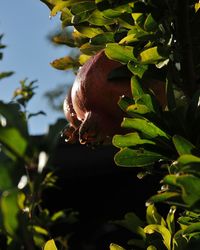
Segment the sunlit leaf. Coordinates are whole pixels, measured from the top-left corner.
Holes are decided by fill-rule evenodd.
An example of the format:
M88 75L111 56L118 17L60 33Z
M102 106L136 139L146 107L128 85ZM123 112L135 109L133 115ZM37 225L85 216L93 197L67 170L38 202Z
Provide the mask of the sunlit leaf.
M184 235L188 235L192 233L196 232L200 233L200 222L195 222L197 223L193 223L186 228L183 232Z
M167 192L169 191L161 193L160 193L153 196L151 196L150 201L151 202L156 202L154 203L159 202L164 202L170 199L175 197L179 197L180 194L176 192Z
M122 148L114 157L115 163L120 166L129 167L142 167L151 165L155 163L155 162L165 158L164 156L158 153L153 152L142 149L135 150L127 148Z
M134 103L133 99L125 96L121 96L119 99L118 104L121 109L126 112L129 105L134 104Z
M51 12L51 16L54 16L59 12L65 7L67 7L67 1L59 0L55 1L56 3L52 9Z
M16 156L19 157L26 159L26 153L28 145L26 138L24 138L16 128L12 127L6 127L4 128L0 127L0 143L1 143L10 151Z
M175 217L176 207L174 206L172 206L169 211L166 219L167 227L172 235L175 233L175 219L176 221Z
M52 66L57 69L60 70L67 70L72 68L77 65L76 59L75 61L72 57L68 56L65 56L67 57L63 57L55 60L51 63L51 67Z
M149 225L144 228L144 232L147 234L152 234L156 232L160 234L161 234L162 238L163 238L163 242L168 250L171 250L171 235L168 229L165 227L161 225Z
M147 106L142 104L136 104L138 103L130 105L127 109L127 113L131 115L131 114L135 115L133 114L139 114L143 115L149 113L150 111L150 110Z
M88 43L83 44L80 48L80 51L84 54L90 56L94 55L101 50L104 49L104 45L95 45Z
M195 12L197 12L200 8L200 3L195 3Z
M151 245L147 247L147 250L157 250L157 248L155 246Z
M194 176L192 175L186 174L184 175L179 176L173 175L167 175L164 179L164 183L175 186L180 188L182 193L181 194L183 201L190 206L194 205L194 204L200 200L200 187L199 189L200 183L200 178Z
M133 76L131 79L131 85L132 97L133 95L134 99L137 99L143 95L144 93L141 82L138 78L137 76Z
M110 250L126 250L124 248L116 244L112 243L110 245Z
M114 34L111 32L105 32L102 34L100 34L92 38L91 39L90 43L94 45L100 45L114 42Z
M119 61L123 63L128 63L130 61L135 61L136 59L133 53L133 47L129 46L124 46L114 43L108 43L106 46L105 52L108 58L112 59L113 60Z
M75 26L75 29L79 32L86 37L91 38L92 38L97 35L100 34L104 33L104 32L101 28L95 27L96 28L84 26L82 25L83 26L79 25L81 26Z
M142 78L142 77L148 68L148 65L142 64L143 65L135 63L131 61L132 62L129 62L127 66L128 66L128 68L134 75L140 77L138 78Z
M54 240L52 239L50 240L45 243L44 250L57 250L57 248Z
M133 213L129 213L125 214L125 216L123 220L119 220L113 221L117 224L121 226L122 226L127 229L133 233L137 233L135 234L142 236L140 237L145 238L145 234L144 233L143 228L145 224L138 216Z
M97 10L95 10L90 16L88 19L88 22L94 25L100 26L109 25L116 23L116 21L113 17L112 19L110 18L105 17L102 12L101 12Z
M16 187L21 177L24 173L25 169L24 170L24 166L19 165L14 162L9 158L2 152L0 152L0 192Z
M145 30L151 32L149 31L153 32L151 31L156 31L157 27L158 27L158 25L153 17L151 13L149 14L148 15L146 19L144 24L144 28Z
M182 165L186 165L194 163L199 164L200 164L200 157L195 156L191 154L183 154L185 155L181 155L178 159L177 161Z
M143 134L149 138L163 137L167 139L170 139L170 136L154 124L148 120L144 119L136 118L124 118L123 122L122 123L122 127L135 129Z
M141 63L149 64L153 64L157 63L157 62L165 59L166 55L166 51L164 51L164 50L157 47L153 47L149 48L141 52L139 56L139 59Z
M7 191L3 192L2 196L1 197L1 210L3 217L3 224L5 228L5 229L11 236L16 237L17 237L17 229L19 225L18 216L19 211L18 200L18 192L17 190L13 191L15 190L9 192Z
M114 136L112 141L113 145L120 148L123 147L127 147L139 145L146 144L151 144L155 145L156 144L152 141L144 139L141 139L138 133L134 132L135 133L131 133L124 135L116 135Z
M166 226L166 222L165 221L162 217L157 211L156 207L152 204L151 204L147 207L146 214L146 219L148 224L156 224Z
M179 155L189 154L192 153L192 152L195 148L195 146L190 142L181 136L177 135L174 135L172 138L174 145L175 146L177 151Z

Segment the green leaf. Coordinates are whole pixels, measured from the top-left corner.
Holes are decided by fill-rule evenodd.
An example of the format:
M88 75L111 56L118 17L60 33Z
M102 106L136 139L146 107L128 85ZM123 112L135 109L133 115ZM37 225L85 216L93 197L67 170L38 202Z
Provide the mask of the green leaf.
M145 114L149 113L151 111L146 105L138 104L137 103L135 104L130 105L127 109L127 113L131 115L138 114L144 115Z
M176 207L174 206L172 206L169 211L166 219L167 225L167 227L172 235L174 235L175 231L175 216L174 216L176 211Z
M146 19L146 18L144 13L132 13L132 18L133 18L136 25L143 29L144 27L144 23Z
M166 222L165 221L162 217L157 211L156 207L152 204L147 207L146 216L146 220L148 224L156 224L166 226Z
M200 187L199 189L200 183L200 178L194 176L192 175L186 174L184 175L179 176L175 175L167 175L164 179L164 183L174 186L179 187L181 190L181 195L184 202L191 207L192 206L197 202L200 200Z
M8 72L4 72L0 73L0 80L2 80L2 79L10 76L14 74L15 73L10 71Z
M200 8L200 3L195 3L195 12L197 12Z
M130 8L129 4L125 4L123 5L122 3L122 5L115 7L111 8L113 9L110 8L103 11L102 11L104 16L105 16L112 19L112 18L116 18L121 16L122 14L127 13L131 13L132 11L131 6Z
M1 197L1 211L3 218L3 223L4 227L7 232L7 233L16 238L17 236L16 232L18 227L19 227L18 214L19 214L18 197L18 191L16 190L14 191L9 192L7 191L3 192L2 196Z
M131 79L131 87L132 97L133 95L134 99L137 99L141 97L144 93L142 86L141 81L140 82L137 76L133 76Z
M142 78L144 74L147 70L148 69L148 65L142 64L138 64L131 61L130 61L127 66L128 66L128 68L134 75L140 77L138 78Z
M158 153L153 152L142 149L135 150L127 148L122 148L114 157L115 163L120 166L129 167L140 167L149 166L162 159L166 159L164 156Z
M104 45L93 45L89 43L86 43L80 47L80 51L84 54L89 55L89 56L94 55L101 50L104 49Z
M102 34L100 34L92 38L91 37L90 43L94 45L100 45L114 42L114 34L111 32L105 32Z
M28 132L27 123L23 115L20 110L20 106L18 104L12 103L7 104L0 101L0 121L2 116L5 118L6 126L10 126L14 127L19 130L21 134L25 137L29 136L28 135Z
M134 103L133 99L130 98L125 96L120 96L118 103L119 107L124 111L126 112L129 105L133 104Z
M189 154L192 153L192 152L195 148L195 146L190 142L181 136L177 135L174 135L172 138L172 140L177 151L179 155Z
M82 22L87 21L90 16L96 8L96 4L90 1L83 1L85 2L78 3L74 5L72 5L71 12L74 16L72 18L72 23L74 24L78 24Z
M27 141L16 128L12 127L0 127L0 143L1 143L12 153L16 156L21 158L26 159L27 158L26 154L28 146L28 142Z
M116 43L108 43L106 46L105 50L105 54L106 54L108 58L118 61L122 63L126 63L126 64L130 61L135 61L136 59L133 53L133 47L131 46L123 46Z
M50 15L53 16L55 16L58 12L62 11L62 9L68 6L67 3L67 1L59 0L55 1L54 2L56 3L54 7L53 7Z
M49 240L45 243L44 250L57 250L57 248L55 244L55 242L52 238L51 240Z
M88 1L83 1L85 2L81 2L76 4L72 6L71 10L72 14L78 14L86 12L95 10L96 8L96 6L94 2Z
M156 202L164 202L172 198L177 197L180 195L179 193L175 192L164 192L162 193L157 194L153 196L149 199L150 204L152 202L158 203Z
M161 234L162 238L163 238L163 242L167 249L170 250L171 250L171 235L168 229L165 227L161 225L149 225L144 228L144 232L147 234L152 234L156 232L160 234Z
M190 234L196 232L200 233L200 222L195 222L197 223L193 223L186 228L183 232L183 234L188 236Z
M163 137L167 139L170 139L170 136L151 122L149 120L137 118L124 118L123 122L122 123L122 127L127 128L131 128L141 132L145 137L146 135L148 139L149 138Z
M54 60L51 64L51 66L59 70L67 70L72 68L77 65L77 63L72 57L68 56L65 57L64 57Z
M139 58L140 62L144 64L154 64L159 62L160 61L165 59L166 57L166 51L163 49L161 49L156 46L154 47L152 47L145 50L140 53Z
M81 25L79 26L75 26L75 29L79 32L84 36L88 38L92 38L98 35L99 34L105 33L104 32L101 28L95 27L96 28Z
M144 29L149 32L151 32L156 31L156 30L158 26L157 22L155 21L151 13L147 15L147 17L144 24Z
M126 250L124 248L116 244L112 243L110 245L110 250Z
M155 246L151 245L147 247L147 250L157 250L157 248Z
M142 236L140 237L145 238L145 235L143 229L144 223L138 216L133 213L127 213L124 218L123 220L117 220L113 222L125 228L133 233L137 233L135 234Z
M185 155L181 155L178 159L179 160L177 160L179 164L184 165L192 164L193 163L200 164L200 157L195 156L190 154L183 154Z
M127 147L139 145L146 144L150 144L155 145L155 142L149 140L143 139L141 139L138 133L134 132L135 133L131 133L124 135L116 135L114 136L112 141L113 145L120 148L123 147Z
M113 18L111 19L104 16L103 13L98 10L95 10L90 16L88 19L88 21L90 24L99 26L110 25L116 23L116 20Z
M16 187L21 177L21 176L25 174L25 170L23 165L19 163L19 165L14 162L10 159L2 152L0 152L0 192Z

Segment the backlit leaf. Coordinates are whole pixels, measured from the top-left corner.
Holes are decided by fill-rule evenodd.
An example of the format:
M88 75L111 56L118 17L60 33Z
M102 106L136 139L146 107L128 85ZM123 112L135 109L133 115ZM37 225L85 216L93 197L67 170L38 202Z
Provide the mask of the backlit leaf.
M135 133L131 133L124 135L115 135L113 138L113 142L112 140L113 145L120 148L123 147L127 147L139 145L146 144L151 144L155 145L156 144L152 141L144 139L141 139L138 133L134 132Z
M126 250L124 248L116 244L112 243L110 245L110 250Z
M8 191L3 192L2 196L1 197L1 210L3 217L3 224L5 228L5 229L11 236L16 237L17 237L16 232L19 225L18 216L19 211L18 200L18 192L17 190L15 191L8 192Z
M149 138L163 137L169 140L170 136L154 124L148 120L144 119L136 118L124 118L123 122L122 123L122 127L135 129L139 131L143 134Z
M193 163L200 164L200 157L195 156L191 154L183 154L185 155L181 155L178 159L179 160L177 160L179 164L184 165L192 164Z
M151 204L147 207L146 214L146 219L148 224L157 224L161 225L166 226L166 222L165 221L162 217L157 211L156 207L152 204Z
M128 68L134 75L140 77L138 78L142 78L143 74L145 73L148 68L148 65L142 64L143 65L135 63L131 61L132 62L129 62L127 66L128 66Z
M55 244L55 241L52 239L50 240L45 243L44 250L57 250L57 248Z
M154 19L151 13L147 16L147 17L144 24L144 28L145 30L150 32L151 31L155 31L158 26L158 25Z
M181 195L183 200L187 205L191 206L195 204L196 202L200 201L200 187L199 189L200 183L200 178L199 178L192 175L187 174L179 176L175 175L167 175L164 179L164 183L174 186L179 187L181 191Z
M143 238L145 238L145 234L144 233L143 228L145 224L138 216L133 213L126 213L124 219L122 220L118 220L113 222L125 228L133 233L135 233Z
M178 153L180 155L189 154L193 152L191 151L195 149L195 146L190 142L181 136L177 135L174 135L172 138L174 145L175 146Z
M163 242L168 250L171 250L171 235L168 229L165 227L161 225L149 225L144 228L144 232L147 234L152 234L156 232L160 234L161 234L162 238L163 238Z
M129 46L124 46L114 43L108 43L106 47L105 52L108 58L112 59L113 60L119 61L123 63L128 63L130 61L135 61L136 59L133 53L133 47Z
M55 68L59 70L65 70L73 68L76 64L76 62L72 57L68 56L65 57L63 57L55 60L51 63L51 67L52 66Z
M0 127L0 143L1 143L12 153L17 157L26 158L26 151L28 146L28 142L27 141L16 128L12 127Z
M162 60L164 60L166 55L164 55L163 50L162 48L162 50L157 47L153 47L149 48L141 52L139 56L139 59L141 63L150 64L154 64Z
M75 26L75 29L83 35L88 38L92 38L97 35L100 34L104 33L104 32L101 28L95 27L96 28L81 25L79 26Z
M115 163L120 166L129 167L141 167L148 166L153 164L161 159L165 159L166 158L162 155L158 153L153 152L142 149L135 150L127 148L122 148L114 157Z

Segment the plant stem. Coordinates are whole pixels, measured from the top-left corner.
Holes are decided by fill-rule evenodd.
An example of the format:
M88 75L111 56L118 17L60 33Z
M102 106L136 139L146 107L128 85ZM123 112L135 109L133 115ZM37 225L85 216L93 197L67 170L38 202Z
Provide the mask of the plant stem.
M181 72L183 82L183 89L185 93L188 97L192 97L195 92L197 89L195 73L194 67L193 52L191 36L190 25L189 5L189 1L187 0L177 0L177 32L179 43L180 48Z

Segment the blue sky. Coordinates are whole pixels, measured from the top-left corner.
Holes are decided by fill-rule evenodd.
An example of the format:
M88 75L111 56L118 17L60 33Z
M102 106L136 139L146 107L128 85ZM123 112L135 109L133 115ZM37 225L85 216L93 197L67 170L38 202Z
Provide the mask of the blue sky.
M40 134L46 132L49 124L54 123L58 117L65 117L62 113L54 112L49 106L47 101L43 96L46 91L54 88L60 84L71 84L74 76L70 73L59 71L51 67L50 64L54 59L65 56L69 53L69 48L62 46L55 47L48 41L47 36L52 31L61 26L59 15L53 18L49 19L49 11L48 7L38 0L1 0L0 17L0 34L4 34L2 42L8 47L3 50L4 57L2 61L0 61L0 72L5 71L15 71L14 75L1 81L0 84L0 100L8 101L11 99L13 91L19 86L19 81L28 78L29 81L37 80L38 89L36 94L29 104L28 109L32 113L42 110L46 112L47 116L34 117L30 119L29 128L31 134Z

